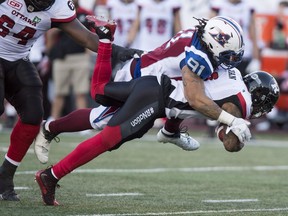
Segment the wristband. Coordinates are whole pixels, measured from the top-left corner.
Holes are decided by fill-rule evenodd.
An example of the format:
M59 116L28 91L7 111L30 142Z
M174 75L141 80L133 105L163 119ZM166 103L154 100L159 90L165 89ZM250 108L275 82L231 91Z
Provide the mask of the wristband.
M217 120L218 121L229 126L233 125L232 124L232 123L236 117L227 112L223 110L222 111L219 116Z

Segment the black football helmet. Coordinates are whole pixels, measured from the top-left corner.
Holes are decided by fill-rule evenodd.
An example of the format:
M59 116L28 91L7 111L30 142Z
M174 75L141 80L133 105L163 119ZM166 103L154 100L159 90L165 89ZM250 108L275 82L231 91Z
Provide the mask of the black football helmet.
M258 118L265 114L270 112L276 103L278 99L280 94L280 90L277 82L274 77L270 74L264 71L257 71L252 73L251 73L243 77L243 79L247 87L249 92L251 93L252 101L252 107L251 118Z
M27 6L28 13L29 12L45 11L49 9L50 9L53 4L54 4L55 0L24 0Z

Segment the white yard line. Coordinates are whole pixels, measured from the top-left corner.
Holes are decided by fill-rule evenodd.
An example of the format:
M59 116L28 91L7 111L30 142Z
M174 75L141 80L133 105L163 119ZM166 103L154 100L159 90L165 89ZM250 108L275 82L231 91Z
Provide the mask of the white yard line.
M30 190L32 188L26 187L14 187L15 190Z
M202 167L180 168L163 168L141 169L77 169L72 172L73 173L156 173L177 172L213 172L234 171L286 171L288 170L288 166L287 165L284 165L280 166L249 166L245 167L241 166L223 167ZM38 171L34 170L36 171L20 171L16 172L16 175L19 175L34 174Z
M5 154L8 150L8 147L0 147L0 152L5 152ZM34 150L33 149L29 149L27 152L27 153L32 154L34 154ZM7 145L8 145L8 144L7 143Z
M144 194L138 193L109 193L107 194L86 194L87 197L104 197L119 196L140 196Z
M229 200L202 200L202 202L207 203L237 203L241 202L239 203L246 202L257 202L260 200L256 199L231 199Z
M180 215L199 214L207 214L222 213L226 213L245 212L269 212L288 211L288 208L274 208L272 209L239 209L219 210L206 210L208 211L202 210L191 211L179 212L158 212L152 213L154 212L146 213L138 213L118 214L102 214L84 215L74 215L77 216L150 216L173 215Z

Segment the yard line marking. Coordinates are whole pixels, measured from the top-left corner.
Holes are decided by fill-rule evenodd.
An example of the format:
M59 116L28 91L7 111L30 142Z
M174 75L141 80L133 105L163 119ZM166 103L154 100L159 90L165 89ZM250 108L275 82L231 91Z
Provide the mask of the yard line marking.
M112 193L108 194L86 194L87 197L104 197L111 196L109 197L114 196L139 196L144 194L141 193Z
M232 199L230 200L202 200L202 202L209 203L229 203L234 202L232 203L239 202L257 202L260 200L256 199Z
M7 152L8 151L8 147L0 147L0 152ZM27 153L32 154L34 154L34 150L30 149L27 151Z
M259 166L243 167L239 166L239 167L234 166L230 167L202 167L180 168L163 168L141 169L77 169L72 172L73 173L156 173L177 172L213 172L234 171L282 171L286 171L288 170L288 166L286 165L282 165L284 166ZM18 175L33 174L34 174L38 171L17 171L16 174Z
M284 211L288 211L288 208L275 208L271 209L240 209L222 210L208 210L206 211L202 210L194 211L176 212L165 212L151 213L153 212L147 213L137 213L119 214L102 214L84 215L74 215L77 216L149 216L172 215L182 215L197 214L224 213L246 212L269 212Z
M30 190L30 188L28 187L14 187L15 190Z

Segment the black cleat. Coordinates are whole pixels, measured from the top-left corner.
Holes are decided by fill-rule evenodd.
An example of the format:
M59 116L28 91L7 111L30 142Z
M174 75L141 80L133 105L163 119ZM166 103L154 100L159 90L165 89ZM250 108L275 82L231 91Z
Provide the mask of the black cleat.
M14 188L13 177L8 175L4 173L3 169L1 167L0 172L0 200L13 201L20 201L20 199L19 197L14 190Z

